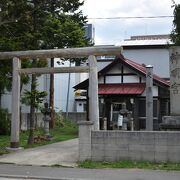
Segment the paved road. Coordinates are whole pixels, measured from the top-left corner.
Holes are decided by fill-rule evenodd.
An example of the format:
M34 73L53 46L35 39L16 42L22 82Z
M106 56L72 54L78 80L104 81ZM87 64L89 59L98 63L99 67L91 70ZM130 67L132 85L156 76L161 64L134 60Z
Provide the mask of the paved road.
M48 166L57 164L60 165L65 166L74 167L78 164L75 163L78 161L78 139L72 139L74 140L70 140L56 143L38 147L34 148L26 149L15 152L2 156L0 156L0 163L12 163L20 165L40 165L38 166L46 165Z
M15 178L8 178L0 177L0 180L21 180L18 178L19 179ZM40 180L38 179L30 179L28 178L28 180ZM27 178L22 178L24 179L20 179L22 180L26 180Z
M104 169L100 170L94 169L67 168L47 167L55 164L66 166L75 167L76 163L78 159L78 139L76 139L67 141L30 149L23 150L18 152L16 152L2 156L0 156L0 180L18 180L22 179L35 180L39 179L58 180L180 180L180 172L151 171L134 169L115 169L117 170L110 169ZM6 164L10 162L12 164ZM45 165L46 167L41 167Z
M4 178L5 177L13 177L17 179L38 179L59 180L180 180L180 172L176 172L156 171L149 170L129 169L99 169L101 170L95 169L91 169L69 168L63 168L51 167L29 166L24 166L8 164L0 164L0 177ZM0 180L4 180L6 179L2 179Z

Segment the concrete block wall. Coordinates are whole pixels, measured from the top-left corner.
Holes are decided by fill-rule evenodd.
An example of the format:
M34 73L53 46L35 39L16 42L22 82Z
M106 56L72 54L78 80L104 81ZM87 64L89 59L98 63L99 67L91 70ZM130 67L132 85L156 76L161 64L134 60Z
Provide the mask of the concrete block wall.
M87 118L86 119L86 115L87 117L86 112L68 112L68 119L69 119L75 122L81 121L85 121ZM66 115L66 112L62 112L62 115L65 119Z
M85 133L81 134L81 130L79 128L81 136L79 138L80 147L79 156L80 160L84 160L89 159L96 161L108 161L129 160L145 161L158 162L176 162L180 163L180 132L166 131L107 131L93 131L89 132L90 128L86 128L86 130L84 126L84 132ZM88 137L86 136L90 136L90 140Z
M21 125L20 129L25 131L26 130L29 128L30 124L30 113L21 113ZM35 126L38 127L43 127L44 125L43 118L43 114L41 113L35 113ZM11 115L10 113L10 117L11 119Z
M150 132L146 131L132 131L134 132L126 131L92 131L91 136L91 159L97 161L103 161L103 160L107 161L130 160L146 161L157 162L168 162L166 161L175 162L180 162L180 132L164 131L165 132L159 131L154 131Z
M84 121L86 118L86 113L79 113L75 112L71 112L67 115L69 115L69 119L77 123L79 121ZM30 114L28 113L21 113L21 130L27 130L29 128L30 124L29 125ZM35 123L36 127L43 127L44 125L43 116L45 116L41 113L36 113L35 116ZM67 113L62 113L62 114L65 119L65 114Z

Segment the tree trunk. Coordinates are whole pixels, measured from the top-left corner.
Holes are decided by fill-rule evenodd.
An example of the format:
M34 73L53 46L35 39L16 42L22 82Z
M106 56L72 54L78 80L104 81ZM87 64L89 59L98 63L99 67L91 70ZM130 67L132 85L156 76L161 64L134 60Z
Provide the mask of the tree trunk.
M31 145L34 143L34 126L35 114L35 110L34 106L30 106L30 128L29 133L28 144Z
M20 130L21 132L22 122L22 106L21 103L19 107L20 111L19 109L20 115L20 125L19 123ZM23 84L21 80L20 87L20 97L21 97L23 85Z
M29 133L28 144L31 145L34 143L34 128L35 116L35 112L34 101L36 100L32 99L31 98L30 113L30 126ZM32 74L31 88L31 92L32 91L36 89L35 81L36 83L36 75L34 74Z
M2 99L2 93L0 91L0 110L2 106L1 107Z

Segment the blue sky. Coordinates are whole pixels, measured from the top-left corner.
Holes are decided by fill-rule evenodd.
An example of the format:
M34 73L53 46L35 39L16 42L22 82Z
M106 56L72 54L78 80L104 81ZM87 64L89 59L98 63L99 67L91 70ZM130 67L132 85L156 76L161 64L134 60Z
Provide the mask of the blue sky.
M173 18L165 18L161 19L131 19L105 20L89 19L89 23L94 24L95 28L95 45L105 44L103 45L111 44L115 44L122 40L134 35L141 35L164 34L169 34L173 27L172 22ZM158 16L165 15L169 16L173 15L172 0L85 0L84 6L82 8L83 14L88 16L90 18L95 18L99 17L103 18L110 17L145 16ZM180 0L175 0L176 3L180 3Z

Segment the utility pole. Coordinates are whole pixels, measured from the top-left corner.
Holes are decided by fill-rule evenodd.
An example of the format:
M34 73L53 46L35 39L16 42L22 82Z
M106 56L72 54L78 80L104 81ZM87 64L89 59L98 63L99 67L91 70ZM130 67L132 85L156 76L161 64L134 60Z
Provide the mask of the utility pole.
M54 74L50 74L50 94L49 98L50 96L49 103L51 111L50 116L51 117L50 124L50 128L54 128L55 123L54 118ZM54 67L54 58L51 58L50 61L50 67Z
M70 85L71 73L69 73L68 76L68 85L67 94L66 107L66 120L68 118L68 114L69 104L69 97ZM69 60L70 62L69 67L71 67L71 60Z
M50 121L50 128L54 128L55 124L54 115L54 74L50 74L50 94L49 98L50 96L49 103L51 111L50 116L51 120ZM51 12L53 17L55 17L55 5L53 0L51 3L50 9L51 7ZM50 63L51 68L53 67L54 69L54 58L51 58ZM56 47L52 47L50 48L54 48Z

